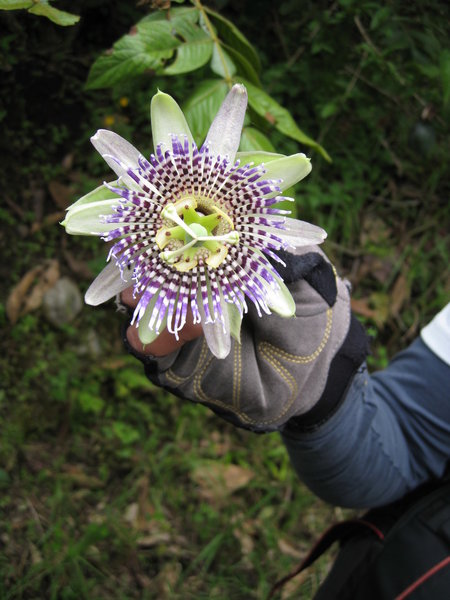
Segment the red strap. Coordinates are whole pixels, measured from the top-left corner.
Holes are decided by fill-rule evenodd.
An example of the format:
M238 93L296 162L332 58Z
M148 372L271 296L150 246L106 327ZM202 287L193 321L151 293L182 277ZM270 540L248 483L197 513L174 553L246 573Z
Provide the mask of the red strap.
M397 600L403 600L409 596L413 592L422 584L432 576L443 568L450 564L450 556L438 563L433 567L426 572L394 599Z

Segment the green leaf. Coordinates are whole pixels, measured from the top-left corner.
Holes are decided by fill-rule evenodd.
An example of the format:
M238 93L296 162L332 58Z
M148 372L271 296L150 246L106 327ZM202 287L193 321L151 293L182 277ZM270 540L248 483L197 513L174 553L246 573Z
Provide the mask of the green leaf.
M198 11L195 7L189 6L182 7L176 7L169 9L171 11L157 10L147 15L141 19L139 23L141 24L149 22L162 21L173 21L176 19L182 18L187 16L189 18L190 13L195 13L195 18L192 20L198 20Z
M33 14L46 17L53 22L61 26L69 26L73 25L79 21L80 17L77 15L72 14L55 8L46 2L41 1L35 4L27 11Z
M216 114L226 95L229 90L227 84L222 80L215 79L213 80L205 80L199 85L184 105L183 110L189 125L192 133L198 144L203 141Z
M192 71L206 64L211 57L213 43L207 33L198 25L199 13L197 9L178 8L171 11L171 18L167 19L163 13L157 13L144 18L136 25L136 31L121 38L106 55L101 56L93 65L89 74L87 84L87 89L110 87L134 78L150 70L169 75L176 75ZM166 63L175 56L175 60L171 65Z
M189 20L184 20L178 19L176 24L174 24L176 34L185 41L177 48L177 55L174 63L164 69L164 73L170 75L175 75L192 71L201 67L210 60L213 50L213 42L206 32L205 32L195 23L193 23Z
M248 82L242 81L247 88L249 104L252 109L258 114L263 117L280 132L289 137L318 151L326 160L331 162L331 158L323 147L308 136L298 127L289 111L284 108L265 92Z
M139 433L136 429L125 422L119 421L115 421L112 425L112 429L114 433L124 445L128 445L138 441L140 436Z
M232 47L226 44L221 43L221 47L225 49L231 60L233 61L237 68L237 73L255 85L261 88L261 83L259 79L258 74L254 68L248 60L241 54Z
M324 119L328 118L335 114L339 109L339 103L335 100L331 100L331 101L327 103L321 108L320 113L320 117Z
M159 12L144 18L138 25L138 30L141 35L151 35L156 23L163 24L167 29L168 33L172 35L177 43L176 48L177 55L175 61L163 70L163 74L174 75L192 71L206 64L211 57L213 43L210 37L199 25L199 11L195 8L178 7L172 10L168 13L163 13ZM170 15L170 19L166 17Z
M31 0L0 0L0 10L8 10L25 9L31 7L33 3Z
M242 318L240 313L238 309L235 304L226 303L227 311L228 309L228 314L230 330L230 335L240 344L240 338Z
M223 78L228 79L235 75L236 71L236 67L234 63L231 59L229 55L224 49L223 47L214 44L211 63L210 65L213 72Z
M259 73L261 69L261 64L257 52L246 38L234 24L208 7L204 7L208 15L216 29L221 39L229 46L233 48L246 59L257 73Z
M149 70L156 70L163 65L164 61L171 58L175 49L180 43L171 34L170 25L165 22L153 23L151 28L145 28L144 34L140 34L140 25L138 24L137 33L125 35L115 43L112 49L98 59L92 66L88 77L87 88L91 89L109 87L134 78Z
M275 152L275 149L268 137L263 133L256 129L251 127L244 127L242 133L240 146L239 148L240 152L248 152L256 150L260 150L268 152Z
M99 396L89 393L91 392L81 390L77 396L77 400L79 404L82 411L88 413L99 414L102 410L104 406L104 402Z
M90 203L97 202L110 199L116 197L114 193L109 190L105 185L101 185L96 188L87 194L77 200L77 201L67 208L67 212L68 211L72 210L75 206L79 207L80 205ZM108 182L113 186L118 186L118 180L114 180L116 181Z
M441 52L440 58L440 70L441 82L443 90L443 103L444 107L448 106L450 102L450 50L446 49Z

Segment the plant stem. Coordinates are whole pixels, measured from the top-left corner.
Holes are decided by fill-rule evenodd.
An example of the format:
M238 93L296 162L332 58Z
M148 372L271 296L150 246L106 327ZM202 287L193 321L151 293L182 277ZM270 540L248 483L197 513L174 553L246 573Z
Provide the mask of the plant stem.
M195 7L199 10L204 21L206 27L211 38L217 49L218 54L222 64L225 75L224 79L230 88L232 87L233 83L231 75L229 72L225 58L218 38L203 6L200 0L192 0Z

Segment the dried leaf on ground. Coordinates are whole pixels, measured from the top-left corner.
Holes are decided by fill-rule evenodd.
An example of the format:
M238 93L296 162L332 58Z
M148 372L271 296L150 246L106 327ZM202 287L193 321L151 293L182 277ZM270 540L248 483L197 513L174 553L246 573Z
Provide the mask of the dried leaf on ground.
M207 500L217 500L227 497L237 490L247 485L254 476L254 472L248 469L232 464L224 464L213 461L203 461L195 466L191 474L192 479L196 482L199 487L199 495Z
M255 520L250 520L244 514L235 515L231 523L233 526L233 535L240 543L242 555L247 556L253 551L255 544L255 539L258 532Z
M310 577L310 573L306 570L297 575L290 580L283 586L281 594L281 600L286 600L297 597L300 598L302 597L302 587L308 579Z
M360 244L363 248L370 244L374 244L378 245L386 242L390 237L391 239L393 233L391 228L380 217L373 213L367 213L364 218L360 233Z
M19 318L40 307L46 292L53 287L60 277L59 263L55 260L49 260L44 263L35 267L26 273L15 287L10 292L6 305L6 309L7 315L11 323L15 324Z
M90 280L94 278L94 274L92 270L87 263L74 257L66 248L63 248L63 254L66 261L71 271L75 274L84 279Z
M278 541L278 546L281 552L286 555L291 557L297 560L301 560L305 557L305 552L303 552L297 548L296 548L284 539L280 538Z
M390 312L391 316L396 317L399 315L402 308L405 303L410 297L410 285L406 276L405 271L402 271L397 278L392 289L390 296Z
M361 299L351 298L351 304L352 310L359 315L370 319L375 322L375 324L381 329L389 318L389 308L390 300L388 295L382 292L374 292L368 297Z
M378 282L382 284L390 277L393 270L396 259L394 254L382 258L368 254L365 254L358 262L357 268L353 273L351 278L353 286L359 287L360 283L370 277L374 278Z
M98 478L94 476L87 474L84 470L82 465L73 465L67 464L63 466L63 478L68 480L75 485L79 487L91 489L100 489L104 487L104 482Z
M57 181L51 181L48 186L49 191L52 198L56 206L61 209L65 210L72 202L72 198L73 194L72 189L68 186L61 183Z
M33 223L30 230L32 234L33 234L42 229L48 226L54 225L59 222L63 220L65 216L65 212L60 211L54 212L45 216L45 217L42 221Z

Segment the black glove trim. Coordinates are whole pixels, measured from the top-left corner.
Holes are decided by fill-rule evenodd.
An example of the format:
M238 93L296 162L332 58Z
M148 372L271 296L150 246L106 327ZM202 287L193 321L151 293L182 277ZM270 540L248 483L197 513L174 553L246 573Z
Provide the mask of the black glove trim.
M352 313L351 320L348 333L341 347L331 363L325 388L319 400L309 412L290 419L283 430L288 434L290 429L293 433L297 431L310 431L316 429L331 417L345 397L348 388L355 374L369 353L369 339L362 325Z
M332 266L322 255L317 252L309 252L300 256L295 255L283 250L280 250L276 253L286 266L271 261L271 262L286 284L294 283L300 279L304 279L312 288L316 290L325 301L331 307L335 304L337 296L337 288L335 274Z

